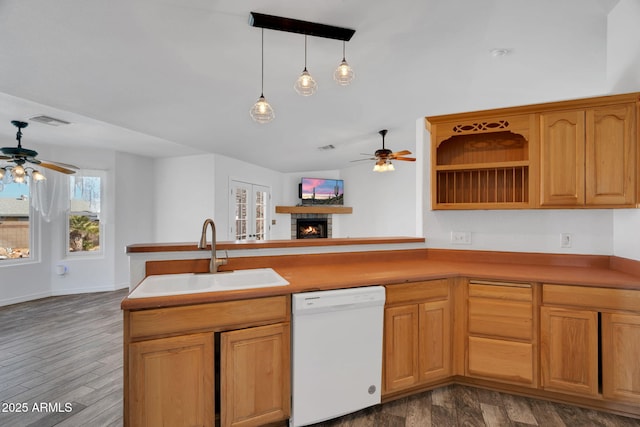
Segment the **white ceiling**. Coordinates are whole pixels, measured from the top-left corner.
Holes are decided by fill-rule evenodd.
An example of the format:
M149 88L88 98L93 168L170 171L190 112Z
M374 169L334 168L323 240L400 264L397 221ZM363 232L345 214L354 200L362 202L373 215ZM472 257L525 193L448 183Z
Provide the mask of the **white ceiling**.
M380 146L379 129L390 129L385 143L393 150L415 147L415 120L424 116L601 94L606 85L606 16L619 0L326 0L322 1L286 0L0 0L0 146L15 146L15 130L9 121L45 114L74 123L60 128L32 122L24 132L23 143L107 148L154 157L214 152L283 172L344 168ZM308 69L320 84L313 97L300 97L292 87L305 62L303 35L265 30L265 95L277 114L274 122L265 125L255 124L247 113L260 94L260 29L247 25L250 11L352 28L357 31L346 47L346 56L357 76L352 85L343 88L334 83L331 74L342 58L341 41L310 37L308 41ZM494 48L509 48L510 54L496 59L488 53ZM316 149L330 143L337 148L329 152Z

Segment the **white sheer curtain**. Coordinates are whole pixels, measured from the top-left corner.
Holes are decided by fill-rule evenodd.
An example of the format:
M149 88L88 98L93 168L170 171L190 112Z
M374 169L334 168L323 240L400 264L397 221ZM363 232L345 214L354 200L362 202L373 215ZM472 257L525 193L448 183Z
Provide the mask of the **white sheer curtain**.
M49 222L65 212L69 209L69 182L67 176L59 172L42 170L41 171L47 180L38 182L31 181L31 202L32 206L41 216L45 222Z

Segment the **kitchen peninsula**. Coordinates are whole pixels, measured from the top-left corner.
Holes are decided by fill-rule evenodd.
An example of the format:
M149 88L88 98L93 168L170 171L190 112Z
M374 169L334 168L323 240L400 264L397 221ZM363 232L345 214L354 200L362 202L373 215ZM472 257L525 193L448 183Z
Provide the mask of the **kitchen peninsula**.
M122 303L125 320L125 425L140 425L149 414L180 417L179 410L194 414L205 425L211 425L217 413L223 425L261 425L285 421L290 415L290 300L293 293L374 285L386 286L382 381L383 402L447 384L460 383L571 403L640 418L640 372L637 365L640 337L640 262L611 256L444 250L426 248L422 238L346 239L309 244L290 241L250 243L218 242L218 250L230 252L229 261L221 270L271 267L289 282L288 286L143 298L126 298ZM196 252L194 244L131 245L127 250L131 257L146 257L143 275L208 271L207 251ZM178 383L191 406L178 410L144 398L153 382L154 372L177 382L166 386L175 391ZM214 357L219 359L217 373L212 371ZM311 244L323 249L313 253Z

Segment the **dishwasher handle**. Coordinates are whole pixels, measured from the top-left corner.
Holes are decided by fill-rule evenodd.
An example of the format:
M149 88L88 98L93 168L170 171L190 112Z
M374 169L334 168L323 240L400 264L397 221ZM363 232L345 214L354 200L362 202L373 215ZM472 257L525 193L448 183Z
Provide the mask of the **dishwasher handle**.
M296 294L293 295L292 302L292 312L294 315L306 315L325 312L334 312L348 310L354 310L371 307L384 306L385 300L385 292L384 287L375 287L324 291Z

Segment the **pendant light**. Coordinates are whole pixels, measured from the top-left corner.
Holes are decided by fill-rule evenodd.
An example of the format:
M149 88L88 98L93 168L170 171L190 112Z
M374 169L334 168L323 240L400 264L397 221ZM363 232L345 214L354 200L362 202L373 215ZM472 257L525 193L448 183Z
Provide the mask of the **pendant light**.
M304 70L295 83L294 88L298 94L305 96L311 96L316 92L317 88L317 84L313 78L310 74L307 69L307 35L305 35L305 57Z
M346 43L343 39L343 58L341 62L334 72L334 79L338 84L342 86L346 86L350 84L354 78L354 73L352 68L350 67L345 58L345 47Z
M264 28L262 28L262 41L261 50L262 54L261 59L261 94L258 100L251 109L250 112L252 119L258 123L263 124L271 122L275 118L275 114L272 108L265 98L263 94L264 78Z

